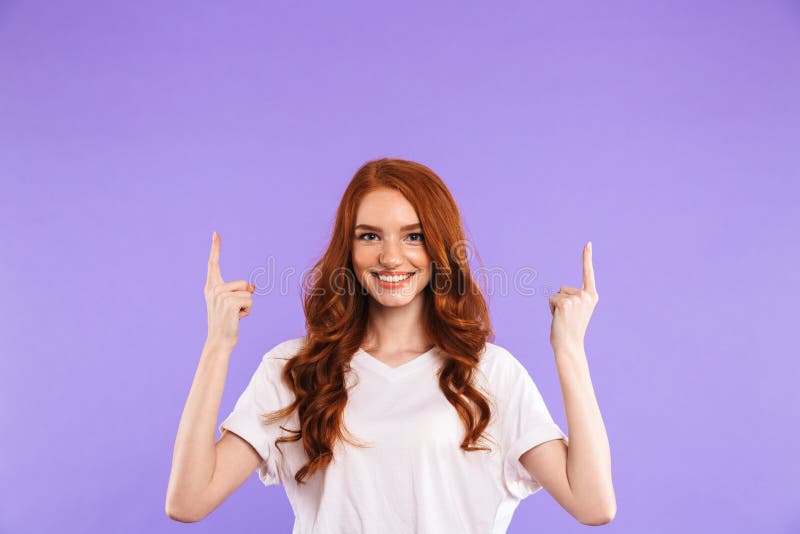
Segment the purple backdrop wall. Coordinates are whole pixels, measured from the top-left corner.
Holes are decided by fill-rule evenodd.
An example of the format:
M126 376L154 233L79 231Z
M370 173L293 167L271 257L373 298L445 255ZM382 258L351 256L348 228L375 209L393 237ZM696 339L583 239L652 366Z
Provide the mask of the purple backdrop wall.
M622 533L727 532L800 532L798 376L798 180L800 176L800 11L796 2L548 2L501 4L340 2L327 4L154 2L112 3L0 2L0 239L1 383L0 532L170 532L183 527L163 514L175 432L205 337L204 282L212 229L222 234L221 272L228 280L251 277L267 268L288 278L286 287L260 288L232 359L219 420L227 414L264 352L279 341L304 334L298 278L324 249L339 196L358 165L377 156L417 159L441 174L462 208L469 234L485 265L510 274L533 268L532 296L512 288L489 295L498 343L510 349L531 372L561 428L568 428L549 341L548 291L581 283L581 246L592 239L599 301L586 342L592 377L611 443L618 514L605 530ZM293 516L282 487L263 488L255 475L193 532L290 532ZM577 532L585 530L544 491L522 502L508 532Z

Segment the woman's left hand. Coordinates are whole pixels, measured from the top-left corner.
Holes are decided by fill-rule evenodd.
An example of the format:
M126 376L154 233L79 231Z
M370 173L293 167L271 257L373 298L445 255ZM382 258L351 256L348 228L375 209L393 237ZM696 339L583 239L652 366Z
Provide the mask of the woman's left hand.
M549 298L550 311L553 316L551 327L550 342L555 352L562 350L582 350L585 335L591 315L599 299L596 289L593 269L591 241L583 248L583 290L567 286L562 286L559 291Z

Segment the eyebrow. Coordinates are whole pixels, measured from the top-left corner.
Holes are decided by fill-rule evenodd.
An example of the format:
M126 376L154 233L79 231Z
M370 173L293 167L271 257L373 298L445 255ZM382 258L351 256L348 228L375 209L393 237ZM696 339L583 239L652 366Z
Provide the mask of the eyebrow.
M373 226L365 224L360 224L355 227L355 230L362 229L374 231L380 231L380 228ZM415 223L401 227L401 231L405 231L418 228L422 228L420 223Z

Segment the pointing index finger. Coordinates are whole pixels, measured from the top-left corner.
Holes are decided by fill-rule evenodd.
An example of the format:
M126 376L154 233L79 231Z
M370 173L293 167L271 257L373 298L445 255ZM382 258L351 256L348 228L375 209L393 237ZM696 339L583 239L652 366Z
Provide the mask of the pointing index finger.
M596 292L595 279L592 258L592 253L591 240L584 246L583 253L583 289L592 292Z
M208 286L223 282L220 270L219 262L220 254L220 236L215 232L212 233L212 245L208 264L207 285Z

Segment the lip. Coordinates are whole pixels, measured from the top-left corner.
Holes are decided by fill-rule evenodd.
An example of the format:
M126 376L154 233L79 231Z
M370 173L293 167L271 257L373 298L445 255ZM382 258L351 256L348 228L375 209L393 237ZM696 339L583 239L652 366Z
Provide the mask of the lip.
M413 272L388 271L373 271L373 274L378 274L388 276L400 276L409 274L413 274Z

